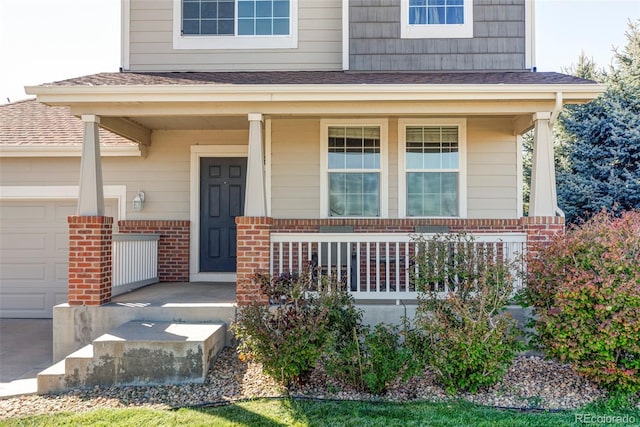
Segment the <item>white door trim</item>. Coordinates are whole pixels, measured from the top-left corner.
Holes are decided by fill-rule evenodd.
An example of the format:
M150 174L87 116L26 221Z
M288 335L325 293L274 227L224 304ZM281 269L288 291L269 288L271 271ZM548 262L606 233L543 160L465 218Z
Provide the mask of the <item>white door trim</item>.
M207 157L248 157L248 145L193 145L191 149L190 172L190 280L192 282L202 281L225 282L235 282L236 278L236 273L221 273L199 272L199 251L200 243L199 239L200 227L200 158Z

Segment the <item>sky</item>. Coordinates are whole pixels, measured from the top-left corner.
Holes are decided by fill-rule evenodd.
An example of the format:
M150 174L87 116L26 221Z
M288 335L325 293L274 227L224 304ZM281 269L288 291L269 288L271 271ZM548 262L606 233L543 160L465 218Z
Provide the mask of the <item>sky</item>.
M28 98L24 91L24 86L41 84L94 73L118 71L121 64L120 49L120 0L0 0L0 103ZM577 61L578 56L582 50L600 66L607 66L611 62L613 46L623 48L626 43L625 33L628 20L640 19L640 0L535 0L536 52L535 64L538 71L559 71Z

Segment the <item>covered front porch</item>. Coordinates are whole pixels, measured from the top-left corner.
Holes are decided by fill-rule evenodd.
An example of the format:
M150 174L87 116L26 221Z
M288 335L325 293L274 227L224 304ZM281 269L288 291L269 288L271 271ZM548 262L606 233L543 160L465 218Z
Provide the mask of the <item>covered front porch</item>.
M113 73L91 76L27 89L45 104L70 106L73 114L83 119L84 126L77 216L70 217L68 307L73 307L74 315L56 322L82 341L97 333L86 316L110 322L108 313L125 308L154 314L175 309L162 302L162 285L152 285L144 291L158 294L158 305L129 300L136 292L113 298L119 266L129 263L135 272L141 263L115 257L114 234L157 236L157 276L157 282L184 283L170 288L187 296L194 282L235 282L235 295L228 308L265 300L252 276L258 271L277 273L300 271L310 262L319 274L337 274L359 301L383 301L398 305L417 297L409 279L412 235L463 232L472 233L487 250L508 260L516 259L564 228L562 213L557 207L551 126L565 103L589 102L601 91L599 86L567 76L528 73L384 74L386 73ZM412 171L405 163L407 129L412 128L455 128L456 165L441 169L456 175L455 208L440 216L408 212L407 174L434 172L425 166ZM376 165L365 172L377 175L376 208L359 214L337 214L329 208L328 138L339 128L376 128ZM102 158L100 154L99 126L138 143L139 158ZM532 128L535 132L529 217L522 216L522 134ZM115 220L104 215L104 183L126 185L125 216ZM209 267L201 260L204 252L213 257L223 252L236 268ZM220 215L218 200L224 200L229 224L209 222ZM192 310L210 317L209 306ZM229 175L220 175L221 164L231 169ZM141 193L143 205L132 205ZM207 304L210 298L202 295L200 303ZM227 198L217 197L223 188Z

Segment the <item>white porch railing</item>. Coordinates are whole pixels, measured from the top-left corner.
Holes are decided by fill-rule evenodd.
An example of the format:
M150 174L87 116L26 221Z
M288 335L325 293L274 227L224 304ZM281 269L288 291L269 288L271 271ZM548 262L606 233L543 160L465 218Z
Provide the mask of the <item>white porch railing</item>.
M112 261L112 278L113 282L112 287L112 297L149 284L158 282L158 247L159 235L151 234L113 234Z
M414 267L412 259L418 248L412 237L418 234L384 233L271 233L270 274L302 272L309 270L310 266L321 275L335 275L337 279L347 284L354 298L362 300L412 300L417 298L418 294L411 280L411 272ZM486 254L503 261L522 261L526 248L526 234L522 233L473 234L475 245L481 246ZM522 287L521 275L514 275L514 290ZM434 235L423 234L427 239Z

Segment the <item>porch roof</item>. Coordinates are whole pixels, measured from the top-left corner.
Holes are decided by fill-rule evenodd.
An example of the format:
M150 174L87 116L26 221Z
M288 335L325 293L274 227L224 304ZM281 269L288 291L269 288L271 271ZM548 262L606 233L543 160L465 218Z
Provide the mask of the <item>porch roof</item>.
M557 73L517 72L362 72L340 71L268 71L264 72L128 72L95 74L26 88L27 93L37 95L39 101L49 105L67 105L74 115L97 115L101 117L101 126L146 146L150 141L150 130L221 129L248 129L247 114L257 112L267 117L290 116L334 117L373 116L413 116L418 115L462 117L475 116L505 116L514 119L514 130L520 133L532 127L532 113L559 111L563 104L577 104L589 102L605 91L604 86L592 81Z
M70 107L49 107L33 99L29 99L0 106L0 156L79 156L83 138L83 123L71 114ZM100 129L100 140L105 155L139 155L138 144L104 129Z
M592 81L553 72L397 72L305 71L273 71L269 72L128 72L95 74L26 88L27 93L37 95L39 101L52 105L70 105L82 103L116 102L123 103L247 102L316 102L373 101L432 101L555 100L557 93L562 93L564 103L581 103L588 102L604 91L604 86Z
M498 84L509 85L564 85L568 84L575 85L594 84L595 82L572 76L553 72L532 72L526 71L504 72L365 72L339 71L273 71L271 72L136 72L102 73L74 78L42 85L43 86L125 86L136 85L220 85L349 85L353 84L362 85L492 85Z

